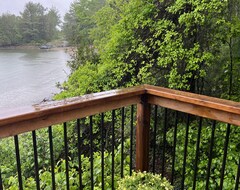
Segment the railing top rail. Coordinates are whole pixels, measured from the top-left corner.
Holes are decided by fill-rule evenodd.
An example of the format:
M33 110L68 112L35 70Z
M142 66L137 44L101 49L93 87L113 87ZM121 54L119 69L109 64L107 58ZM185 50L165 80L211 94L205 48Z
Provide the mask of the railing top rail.
M163 97L169 99L175 100L187 103L194 105L197 105L222 111L230 112L231 113L240 114L240 103L228 100L217 98L207 96L193 93L176 90L161 87L149 85L144 85L146 90L146 94L153 95L159 97Z
M59 101L52 101L39 104L15 110L6 111L1 109L0 114L0 138L16 135L25 132L40 129L48 126L65 122L75 119L84 117L92 115L99 113L108 111L140 102L140 95L145 94L145 90L144 86L137 86L128 88L90 94L79 97L70 98Z
M118 100L130 97L140 95L145 93L145 89L144 85L133 87L113 90L101 92L96 93L88 94L82 96L64 99L64 100L46 102L26 107L13 109L9 110L0 110L0 126L7 124L14 121L26 120L27 119L34 118L49 114L50 113L58 113L75 109L79 109L86 106L90 106L98 104L104 102L106 103L106 101Z
M141 95L147 95L150 103L164 106L181 111L194 114L205 117L222 121L231 121L233 116L229 114L234 114L234 120L237 120L236 115L240 117L240 103L196 94L149 85L142 85L140 86L132 87L118 90L114 90L103 92L85 95L84 96L71 98L59 101L54 101L43 103L29 107L8 111L4 110L0 110L0 138L15 135L20 133L45 127L80 117L84 117L125 106L138 103L141 101ZM219 119L222 113L227 114L225 117L229 117L231 119L223 120ZM218 117L211 116L214 112L218 112ZM240 123L240 121L236 122L234 121L229 123L236 124ZM171 103L172 107L167 104L171 102ZM196 112L195 108L201 111Z

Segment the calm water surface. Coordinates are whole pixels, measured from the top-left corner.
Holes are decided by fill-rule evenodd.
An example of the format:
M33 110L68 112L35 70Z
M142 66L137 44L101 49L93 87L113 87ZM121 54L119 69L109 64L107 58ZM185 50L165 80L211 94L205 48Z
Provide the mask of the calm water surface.
M21 107L39 103L44 99L48 99L52 97L55 93L59 92L59 89L55 87L57 82L62 82L67 79L69 73L69 69L66 65L67 61L70 60L70 56L63 50L48 50L50 51L42 50L0 50L0 111L4 108L8 108Z

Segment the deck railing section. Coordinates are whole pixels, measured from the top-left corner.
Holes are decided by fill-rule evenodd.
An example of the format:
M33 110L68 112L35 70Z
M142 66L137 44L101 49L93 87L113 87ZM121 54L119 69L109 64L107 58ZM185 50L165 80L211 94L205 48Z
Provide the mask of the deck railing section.
M101 172L97 175L101 175L101 188L105 189L106 179L106 167L111 168L111 185L114 190L116 178L125 176L126 150L130 157L127 170L131 176L132 169L143 171L150 171L154 173L160 173L169 179L174 186L181 189L188 188L197 189L200 180L204 179L204 189L210 189L214 187L224 190L224 180L226 176L226 166L228 162L227 156L231 139L232 129L237 129L240 124L240 103L200 95L147 85L93 94L60 101L45 103L18 111L0 113L0 138L14 138L16 163L18 176L18 189L23 189L23 183L21 166L22 162L19 147L19 135L32 132L33 155L34 161L36 189L43 188L39 175L41 168L39 162L38 131L47 129L50 153L51 189L56 189L56 175L53 169L57 166L54 150L53 135L54 125L63 123L63 155L58 156L64 160L66 188L70 189L73 182L80 189L84 189L83 178L83 154L90 157L90 186L93 190L96 181L94 161L95 152L99 150L101 158ZM213 164L216 165L214 158L216 153L216 135L220 127L226 132L222 153L222 161L219 169L219 178L213 180ZM74 157L73 148L76 148L78 165L75 169L78 174L78 180L72 182L70 177L71 161ZM235 181L231 188L239 189L239 183L240 167L239 158L231 158L237 161L235 175L231 176ZM206 170L204 174L198 173L202 157L207 160L205 166L200 166ZM72 134L76 134L76 142L70 146L69 129ZM3 189L4 174L0 171L0 189ZM106 157L109 151L111 161L107 163ZM120 162L116 163L116 155L120 153ZM126 139L130 139L130 146L126 146ZM203 137L203 130L208 133L208 137ZM84 146L89 148L88 153L84 152ZM202 143L207 143L205 152ZM226 128L221 126L226 122ZM136 119L136 131L134 129ZM116 170L120 164L120 170ZM120 147L117 152L116 147Z

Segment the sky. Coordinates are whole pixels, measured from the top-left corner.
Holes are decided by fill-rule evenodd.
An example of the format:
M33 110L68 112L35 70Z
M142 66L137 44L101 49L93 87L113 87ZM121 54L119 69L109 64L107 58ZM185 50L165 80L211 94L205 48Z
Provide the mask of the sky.
M30 1L35 2L33 3L38 3L42 4L45 8L49 8L54 7L58 10L62 18L66 12L68 12L70 5L75 0L0 0L0 15L3 13L8 13L12 14L19 15L20 12L23 12L25 4Z

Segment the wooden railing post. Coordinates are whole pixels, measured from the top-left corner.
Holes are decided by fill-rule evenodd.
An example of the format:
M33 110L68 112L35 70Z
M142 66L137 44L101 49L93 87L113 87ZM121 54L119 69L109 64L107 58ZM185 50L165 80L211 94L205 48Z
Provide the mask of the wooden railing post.
M141 96L141 103L138 103L137 106L137 120L136 139L136 171L142 171L140 172L147 171L148 171L149 159L149 141L150 121L150 104L147 103L147 96L146 94Z

